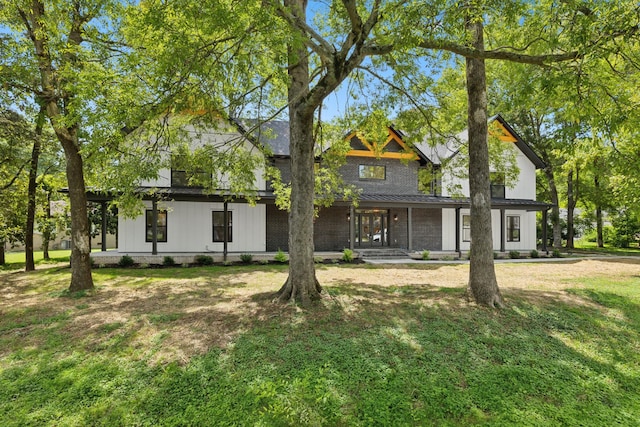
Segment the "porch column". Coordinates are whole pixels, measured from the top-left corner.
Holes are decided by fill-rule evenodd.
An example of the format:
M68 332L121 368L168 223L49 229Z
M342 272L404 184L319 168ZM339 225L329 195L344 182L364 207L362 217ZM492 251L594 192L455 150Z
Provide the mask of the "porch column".
M456 206L455 211L455 250L458 254L459 257L461 257L460 236L460 214L461 208Z
M103 252L107 250L107 246L106 242L107 238L107 206L106 201L102 201L101 204L101 218L102 222L101 229L101 239L102 237L101 250Z
M223 259L226 263L227 260L229 235L228 230L228 225L229 220L228 213L228 203L225 201L223 205L223 222L224 226L223 233Z
M155 197L152 201L152 255L157 255L158 251L157 250L157 231L158 215L157 200Z
M548 213L548 209L544 209L546 210L542 210L542 250L546 252L547 256L548 254L547 241L548 241L547 230L547 223L548 219L547 217Z
M350 205L349 218L349 248L353 251L355 247L355 210L353 205Z
M413 249L412 240L412 207L408 207L407 210L407 227L408 233L407 231L408 239L408 250L410 253Z
M506 212L504 208L500 208L500 225L501 229L500 234L501 238L500 245L500 252L505 252L505 223L506 225L505 216L505 212Z

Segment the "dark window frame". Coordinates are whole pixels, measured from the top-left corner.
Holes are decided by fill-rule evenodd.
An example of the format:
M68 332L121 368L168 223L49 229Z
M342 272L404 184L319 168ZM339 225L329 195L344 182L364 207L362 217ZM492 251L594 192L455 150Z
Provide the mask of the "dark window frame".
M471 240L471 215L469 214L464 214L466 215L462 215L462 241L465 242L470 242Z
M521 232L521 222L520 215L506 215L507 241L510 242L520 242L521 235L520 230Z
M386 180L386 165L374 165L360 164L358 167L358 175L360 180L371 181L382 181ZM382 169L383 175L383 177L381 178L374 176L367 176L363 177L363 169L365 168L369 168Z
M491 198L498 199L505 199L506 195L505 174L497 172L490 172L490 179L491 183L490 186Z
M418 172L418 190L425 194L436 196L440 196L442 191L441 169L440 165L432 165L420 168ZM422 174L425 173L429 174L428 178L429 182L425 183L427 177Z
M156 226L157 234L157 242L162 243L166 243L168 235L168 215L166 210L158 210L157 227ZM153 210L148 208L145 212L145 242L153 242ZM162 221L164 221L164 225L161 225ZM164 217L164 220L161 218Z
M212 241L217 243L220 242L224 242L224 211L212 211ZM228 219L227 225L228 229L228 235L227 242L233 242L233 218L232 211L227 211ZM218 225L216 225L216 217L218 217L219 221Z

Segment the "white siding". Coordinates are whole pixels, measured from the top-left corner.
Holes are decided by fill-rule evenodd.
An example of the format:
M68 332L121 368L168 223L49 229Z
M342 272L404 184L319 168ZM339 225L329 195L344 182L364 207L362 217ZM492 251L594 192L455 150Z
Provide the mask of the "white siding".
M223 203L197 202L165 202L158 209L167 209L167 242L158 242L158 252L223 252L223 242L213 242L212 211L223 211ZM228 209L233 215L232 233L233 241L228 243L228 252L262 252L266 250L266 206L260 204L253 207L244 203L229 203ZM119 218L118 250L123 253L152 252L152 242L145 242L145 218L144 213L134 219ZM145 202L147 209L151 209L151 202Z
M237 132L233 132L227 129L216 129L209 131L203 131L197 130L191 126L187 126L185 132L189 142L190 147L195 148L210 145L218 147L224 147L225 145L238 144L242 145L246 151L250 152L254 155L259 156L262 155L256 147ZM139 183L144 187L171 187L171 170L167 168L163 168L159 172L158 178L154 180L144 180ZM264 177L264 169L261 167L254 171L255 179L255 190L266 190L266 183ZM220 178L222 186L228 179L223 176ZM169 153L164 153L162 157L168 160Z
M442 251L455 251L455 209L442 209Z
M535 249L537 244L536 227L536 213L522 210L505 210L505 227L504 231L505 239L505 251L507 252L512 250L527 251ZM455 236L455 209L443 209L442 214L442 251L454 251L456 247ZM506 216L513 215L520 216L520 242L510 242L506 241L507 232L506 229L507 225ZM499 251L501 244L501 222L499 209L492 209L491 215L492 229L492 238L494 251ZM463 223L462 216L471 214L469 209L460 209L460 227L459 231L460 241L460 250L465 252L470 250L470 242L463 242Z
M536 172L535 165L520 151L517 156L517 165L519 169L519 177L515 186L511 188L507 186L505 191L506 195L506 198L536 200Z

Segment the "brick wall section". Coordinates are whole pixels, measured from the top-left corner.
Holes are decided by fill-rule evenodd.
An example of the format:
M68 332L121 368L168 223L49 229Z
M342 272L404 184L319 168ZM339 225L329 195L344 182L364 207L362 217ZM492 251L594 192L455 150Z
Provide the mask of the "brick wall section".
M362 189L364 193L373 194L415 195L422 194L418 189L418 169L419 165L417 161L412 161L406 164L399 160L389 159L361 158L347 157L347 163L339 169L346 184L352 184ZM359 165L368 165L385 166L386 172L386 180L363 180L359 179ZM290 163L289 159L276 159L275 164L281 172L281 177L284 182L289 182L291 177L290 167Z
M442 213L441 209L419 209L413 208L412 212L413 228L413 249L419 251L423 250L438 251L442 251Z
M346 216L348 212L348 207L332 207L328 208L322 208L319 215L314 224L314 242L316 251L339 251L349 247L349 223ZM288 212L279 210L275 205L268 204L266 208L267 221L266 240L267 238L266 250L269 252L274 252L280 249L284 251L288 251Z
M314 238L316 251L341 251L345 248L349 248L349 223L347 219L348 207L343 206L339 207L321 208L314 224Z
M424 209L412 208L412 226L413 250L421 250L425 249L433 251L440 251L442 247L442 214L440 209ZM390 211L390 246L404 249L408 249L408 225L407 216L408 210L405 208L392 208ZM393 221L394 215L398 215L398 221Z
M267 204L266 209L266 252L274 252L280 249L284 251L288 251L288 215L287 211L280 210L273 204Z
M340 169L340 171L346 183L353 184L362 189L364 193L375 194L414 195L421 194L418 189L418 161L412 161L406 164L399 160L389 159L361 158L349 157L346 164ZM366 165L385 166L386 170L386 180L363 180L359 179L359 165Z

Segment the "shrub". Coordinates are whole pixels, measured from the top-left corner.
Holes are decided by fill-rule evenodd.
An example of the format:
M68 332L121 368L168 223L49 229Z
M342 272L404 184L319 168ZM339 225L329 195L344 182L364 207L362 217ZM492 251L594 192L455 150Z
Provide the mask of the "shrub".
M353 260L353 251L350 249L345 248L343 251L342 259L344 262L351 263Z
M198 265L213 265L213 259L211 256L203 255L199 255L194 258L194 262Z
M493 259L499 259L499 255L500 257L499 253L494 251L493 254Z
M96 265L95 259L92 257L90 257L90 264L91 268L94 268Z
M165 256L163 259L163 265L166 266L173 266L176 264L174 259L170 256Z
M423 250L421 254L422 260L429 260L430 254L431 253L427 250Z
M533 258L539 258L539 254L537 250L536 251L535 249L530 251L530 257Z
M520 257L520 252L514 250L509 252L509 257L512 259L519 259Z
M134 265L135 263L132 257L128 255L123 255L119 261L118 264L119 267L130 267Z
M274 258L275 260L276 261L282 263L286 263L288 259L287 255L280 249L279 248Z
M251 263L253 259L253 255L248 253L244 253L240 255L240 259L242 263L246 264L250 264Z
M558 249L554 249L552 253L552 256L555 258L560 258L561 256L560 250Z

